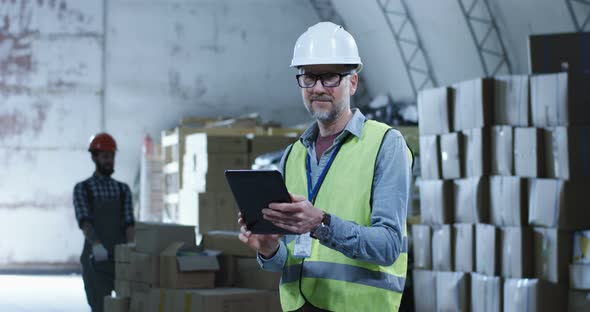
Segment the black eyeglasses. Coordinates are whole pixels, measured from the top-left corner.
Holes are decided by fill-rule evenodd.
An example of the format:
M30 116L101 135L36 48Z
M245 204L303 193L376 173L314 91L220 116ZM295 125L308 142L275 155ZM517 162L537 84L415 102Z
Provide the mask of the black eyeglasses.
M300 87L303 88L313 88L316 84L318 80L321 80L322 85L325 87L338 87L344 77L353 74L350 72L345 73L335 73L311 74L300 74L296 75L296 78Z

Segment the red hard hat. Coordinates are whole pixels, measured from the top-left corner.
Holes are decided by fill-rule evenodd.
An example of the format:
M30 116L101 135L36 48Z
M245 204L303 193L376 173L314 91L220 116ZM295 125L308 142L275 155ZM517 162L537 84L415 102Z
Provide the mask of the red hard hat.
M117 146L116 142L112 136L107 133L100 133L90 138L89 151L99 151L114 152L117 150Z

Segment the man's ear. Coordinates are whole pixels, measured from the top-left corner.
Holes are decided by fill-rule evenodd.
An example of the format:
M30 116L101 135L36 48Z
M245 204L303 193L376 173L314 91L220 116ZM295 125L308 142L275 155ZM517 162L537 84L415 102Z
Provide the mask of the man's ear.
M350 96L354 95L357 89L358 85L358 75L359 74L355 73L351 75L350 82L349 90L350 92Z

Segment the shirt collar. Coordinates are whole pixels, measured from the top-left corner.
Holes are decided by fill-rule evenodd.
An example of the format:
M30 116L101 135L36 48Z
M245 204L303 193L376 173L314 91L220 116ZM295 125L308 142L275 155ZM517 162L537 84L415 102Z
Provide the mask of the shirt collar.
M366 121L366 117L361 113L359 109L355 108L356 109L352 109L353 115L347 124L342 132L335 140L337 142L339 141L349 133L355 136L360 138L361 136L364 123ZM303 145L308 149L315 141L319 132L319 128L317 122L315 122L301 135L300 140Z

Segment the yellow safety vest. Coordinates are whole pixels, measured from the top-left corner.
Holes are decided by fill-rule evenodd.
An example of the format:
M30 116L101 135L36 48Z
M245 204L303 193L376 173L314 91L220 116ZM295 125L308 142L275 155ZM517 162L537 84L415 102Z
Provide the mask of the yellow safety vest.
M322 245L313 239L311 257L304 259L292 257L295 240L287 243L288 256L282 275L280 287L280 297L283 310L290 311L296 310L303 306L306 299L316 307L332 311L398 311L405 282L407 267L407 236L405 224L401 253L391 266L382 266L350 258L335 250ZM375 165L382 141L390 126L373 121L366 121L360 138L350 135L336 156L315 198L314 206L328 213L363 226L371 226L371 196ZM298 140L292 147L287 159L284 172L287 187L291 193L302 195L307 194L306 158L307 150Z

